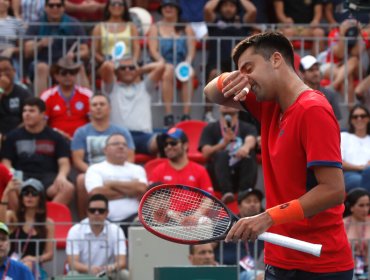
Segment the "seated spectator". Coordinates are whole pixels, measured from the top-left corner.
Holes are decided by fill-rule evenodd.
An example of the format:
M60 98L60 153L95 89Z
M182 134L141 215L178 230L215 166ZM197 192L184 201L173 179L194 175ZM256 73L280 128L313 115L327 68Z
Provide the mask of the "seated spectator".
M204 38L208 35L208 31L204 19L204 7L208 0L179 0L179 4L181 12L181 17L184 22L189 22L192 29L197 40Z
M355 88L354 92L356 99L362 103L367 104L368 104L369 100L370 79L370 75L369 75L359 82Z
M127 160L130 162L134 162L134 153L135 147L134 142L130 133L127 129L120 127L111 124L110 119L111 106L108 97L104 95L94 95L90 101L90 112L89 114L91 122L77 129L71 143L73 166L81 173L77 176L76 183L78 214L79 218L82 219L86 217L87 194L84 182L85 178L85 173L90 165L101 162L105 159L104 149L106 139L112 134L122 134L126 139L128 147L128 153Z
M45 120L45 104L40 98L32 97L25 101L23 109L23 119L24 127L18 128L12 131L6 138L2 151L3 162L7 167L22 171L24 175L24 179L33 178L40 180L45 188L47 198L60 203L67 205L72 198L74 190L72 183L68 181L67 177L70 170L70 162L69 164L70 150L68 144L62 136L46 125Z
M149 52L152 58L156 61L161 61L165 62L165 70L162 79L162 96L165 108L164 127L172 127L175 123L175 118L172 112L172 105L174 97L174 92L176 88L176 81L175 68L178 63L185 62L191 64L195 55L195 42L194 33L189 24L185 24L180 20L181 9L177 0L162 0L159 9L161 15L161 19L157 23L152 25L149 31L149 37L151 37L148 43ZM181 92L183 107L182 121L190 119L190 108L193 91L193 75L185 82L181 82Z
M234 200L234 192L238 192L250 187L253 188L256 182L257 176L257 164L255 156L255 149L257 141L257 131L254 125L238 120L238 114L239 110L230 107L220 106L220 120L215 122L209 123L203 130L200 138L199 149L207 160L207 169L211 177L214 189L222 193L221 201L228 203Z
M77 75L80 70L81 66L79 63L74 63L73 60L68 57L64 57L59 59L52 69L52 77L56 80L57 84L53 87L48 89L39 96L46 103L46 114L49 126L62 133L69 141L73 136L76 129L88 123L89 119L89 102L93 94L91 90L77 85Z
M339 0L325 0L323 1L324 9L324 13L325 19L329 22L327 23L336 24L341 23L347 19L351 17L355 16L356 20L357 20L363 24L368 24L370 20L370 14L366 12L354 12L350 9L348 7L349 1ZM360 6L361 6L361 2L358 2Z
M15 279L30 280L34 280L34 276L33 276L31 271L25 265L18 261L11 259L8 255L10 249L9 230L5 223L0 222L0 264L1 262L0 271L0 275L1 279Z
M36 1L32 0L12 0L11 3L12 8L14 12L15 17L22 19L25 23L29 24L31 23L38 22L42 19L44 12L45 0L40 0Z
M10 239L12 240L10 254L11 258L20 261L28 267L33 273L36 279L47 279L46 271L41 267L43 263L50 261L53 257L53 251L54 225L52 220L47 218L46 207L46 200L44 187L40 181L31 177L20 185L19 207L17 211L8 211L5 218L5 211L0 211L0 220L6 220L8 224L22 223L11 227ZM9 184L7 188L19 188L18 184L14 182L14 186ZM7 201L6 192L4 193L1 201ZM40 241L40 239L48 239L48 241Z
M328 88L325 88L320 85L321 77L320 68L320 64L315 57L311 56L312 55L307 55L300 60L300 70L302 78L306 85L307 85L313 89L322 92L328 100L332 107L336 117L338 121L342 118L339 103L339 94Z
M311 53L312 55L316 55L324 49L324 42L325 31L320 25L322 18L322 13L323 7L321 2L317 0L313 1L299 0L274 0L274 6L278 23L280 23L282 33L289 38L296 37L311 37L312 46Z
M26 89L18 84L14 82L15 76L16 74L11 59L3 56L0 56L0 121L0 133L4 135L15 129L22 124L22 108L26 99L31 96L30 92Z
M38 23L29 27L26 33L29 39L25 40L24 50L25 52L25 57L32 60L29 71L31 80L35 77L36 89L35 95L39 95L48 88L49 65L57 62L59 58L66 56L74 60L78 60L88 59L89 51L85 36L86 36L84 29L80 23L75 19L65 14L64 0L45 0L45 14ZM87 78L84 67L80 67L81 86L88 86Z
M154 168L149 179L150 183L159 182L166 184L179 184L191 186L199 188L213 194L212 184L206 169L202 166L194 162L190 161L187 155L188 145L188 139L185 133L180 128L171 128L163 137L164 153L168 160L160 164Z
M189 254L188 258L190 262L193 266L214 266L218 265L218 264L215 259L214 251L212 243L205 243L207 244L189 245Z
M163 75L164 65L162 61L147 64L139 67L134 59L130 57L125 57L118 61L115 67L110 62L105 62L102 67L102 79L105 84L103 92L109 95L112 107L111 116L112 124L129 129L134 140L136 153L157 155L158 150L157 135L153 133L152 122L151 99L150 93L154 91L157 83ZM148 74L142 80L140 76L144 74Z
M14 17L13 11L9 0L4 0L0 2L0 27L2 31L0 39L0 55L8 57L12 59L17 75L17 79L18 81L20 76L19 59L20 50L19 47L19 38L24 36L25 31L25 27L22 21Z
M131 222L136 218L139 204L139 199L146 190L147 180L145 171L142 166L131 163L127 161L127 142L123 135L119 134L112 134L107 138L104 151L106 158L103 162L91 165L87 170L85 177L85 184L87 191L90 195L97 194L102 194L108 198L110 211L107 218L112 222L121 223L125 233L127 235L127 223Z
M344 223L348 238L351 243L354 254L355 267L354 272L356 279L368 279L368 242L370 238L370 219L369 215L370 203L370 196L369 192L361 188L356 188L348 192L345 202Z
M126 243L125 236L121 228L107 220L109 212L108 204L108 200L104 195L96 194L89 197L88 206L86 210L87 214L87 218L75 225L69 230L67 238L67 244L66 248L67 260L70 270L69 275L78 275L89 274L95 276L105 272L109 279L125 280L128 279L128 275L126 257Z
M106 4L109 0L65 0L66 13L71 16L81 21L88 22L96 22L100 21L103 17L103 12Z
M347 192L352 189L361 187L370 192L370 123L370 117L368 109L362 105L355 105L350 111L348 120L349 128L348 132L341 132L341 150L342 156L345 186Z
M208 56L206 70L206 75L207 81L211 81L218 75L223 72L230 72L233 68L232 61L230 58L233 47L242 39L250 34L251 32L250 28L242 24L249 24L255 22L256 14L256 7L248 0L224 0L212 0L207 2L204 8L204 18L208 25ZM212 113L213 109L213 105L205 105L205 121L212 122L216 120ZM205 102L210 103L207 98ZM244 12L244 16L240 15Z
M137 38L138 34L138 30L131 20L128 7L126 0L108 0L104 9L103 21L95 26L92 32L92 36L96 38L93 41L95 48L95 58L97 65L101 66L104 61L115 59L111 56L117 42L123 42L124 46L124 55L133 57L138 62L140 58L140 45ZM100 68L99 73L101 76L104 70Z

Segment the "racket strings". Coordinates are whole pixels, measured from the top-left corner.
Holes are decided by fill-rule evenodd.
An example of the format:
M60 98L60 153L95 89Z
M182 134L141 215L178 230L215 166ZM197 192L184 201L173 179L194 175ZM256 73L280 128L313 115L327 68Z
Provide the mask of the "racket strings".
M204 196L200 193L191 190L177 189L170 189L160 189L152 193L146 200L142 206L142 215L144 222L154 230L164 235L175 238L187 240L201 240L213 238L224 234L228 228L230 222L230 218L223 206L216 201Z

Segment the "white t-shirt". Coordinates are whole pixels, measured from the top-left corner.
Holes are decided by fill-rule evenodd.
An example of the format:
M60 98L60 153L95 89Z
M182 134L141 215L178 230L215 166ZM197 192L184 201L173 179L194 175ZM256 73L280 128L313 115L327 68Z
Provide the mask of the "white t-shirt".
M342 158L345 162L356 165L363 165L367 164L370 159L370 137L368 134L365 138L361 138L352 133L342 132L341 135L341 148Z
M143 167L126 161L124 165L114 165L109 163L105 160L103 162L91 165L87 170L85 177L85 185L88 193L94 189L94 188L103 186L105 181L120 181L124 182L136 180L147 185L147 180L146 173ZM109 212L108 219L112 221L121 221L138 212L139 201L135 198L120 198L122 199L110 200L109 203Z
M68 232L66 248L66 254L69 255L79 256L79 260L84 264L88 264L96 266L102 266L110 264L114 262L116 256L122 255L126 255L127 249L126 250L125 236L122 229L118 226L108 221L106 221L102 232L97 237L92 231L87 217L79 223L73 226Z

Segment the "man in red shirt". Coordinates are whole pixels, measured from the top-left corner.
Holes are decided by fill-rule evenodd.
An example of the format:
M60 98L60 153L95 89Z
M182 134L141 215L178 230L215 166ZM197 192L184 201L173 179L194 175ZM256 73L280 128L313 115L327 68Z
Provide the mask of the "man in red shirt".
M307 254L266 243L265 247L266 279L334 279L351 280L353 273L353 259L342 221L343 203L345 192L341 160L339 127L330 104L322 93L311 89L299 78L294 69L293 62L294 58L292 46L288 39L279 33L268 32L252 36L239 43L233 51L233 58L239 70L227 74L223 74L209 83L205 89L205 93L213 102L249 111L261 122L262 156L267 210L261 214L241 219L234 225L226 237L226 241L237 240L255 240L257 236L267 230L276 233L314 243L322 243L322 252L319 258ZM254 94L247 94L250 90Z
M88 123L89 101L93 94L91 90L77 85L77 75L81 66L67 57L59 59L53 70L54 77L58 84L42 93L40 97L46 104L46 114L49 126L57 130L70 139L73 135L76 129Z
M164 136L164 151L168 160L158 165L151 173L149 180L150 183L156 182L160 182L164 184L181 184L196 187L213 194L213 190L211 181L206 169L202 166L189 160L187 155L188 145L188 139L185 133L180 128L170 128Z

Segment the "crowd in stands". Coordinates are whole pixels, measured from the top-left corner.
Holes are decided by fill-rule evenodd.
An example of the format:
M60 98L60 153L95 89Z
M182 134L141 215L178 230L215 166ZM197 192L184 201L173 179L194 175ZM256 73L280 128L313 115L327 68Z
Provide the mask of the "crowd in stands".
M368 222L370 182L370 116L369 112L370 62L369 55L370 15L352 13L343 5L344 1L324 0L307 1L302 0L70 0L0 0L0 129L1 151L0 178L0 221L7 223L9 228L0 223L0 243L10 240L9 255L29 268L37 279L47 279L43 264L53 259L54 252L51 240L55 237L55 227L46 210L48 202L63 204L73 210L76 224L68 232L66 251L69 274L106 274L114 279L128 279L126 239L128 225L137 221L138 203L150 184L183 184L201 188L217 196L228 205L238 202L234 211L242 217L256 214L263 210L263 193L256 189L259 146L259 126L243 112L224 106L214 108L205 98L197 107L193 103L194 95L201 90L198 85L203 85L221 73L235 70L230 54L234 46L246 36L266 30L276 30L290 37L296 52L296 70L308 86L323 93L331 104L338 122L348 117L348 124L342 125L341 144L345 185L348 193L346 208L346 229L351 240L368 240L370 233ZM209 247L191 247L189 259L196 265L227 263L219 258L217 245ZM196 108L202 111L204 125L198 143L189 143L194 139L176 124L193 119ZM254 247L247 244L242 250L231 247L225 248L249 265L241 275L241 279L254 279L250 260L256 247L260 257L261 243ZM367 242L355 243L357 275L367 272ZM147 27L133 20L134 15L129 8L137 6L150 13L152 24ZM158 92L164 113L161 127L154 126L153 99ZM179 79L176 67L184 61L189 67L186 79ZM196 146L202 160L196 161L188 157L191 144ZM107 236L111 236L111 243L106 246L107 254L96 253ZM145 167L145 162L161 159L150 173ZM87 253L90 245L83 240L94 240L93 252ZM174 107L181 104L181 114L177 118ZM137 155L147 156L143 162L138 162ZM357 223L364 228L360 231L356 229ZM208 257L198 257L199 251Z

